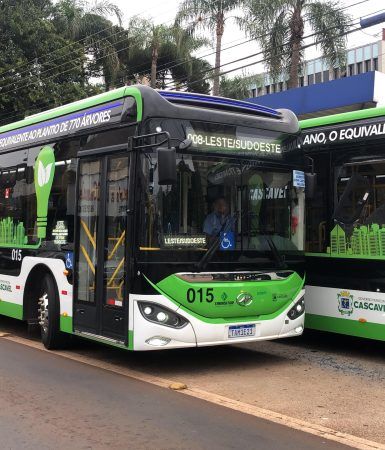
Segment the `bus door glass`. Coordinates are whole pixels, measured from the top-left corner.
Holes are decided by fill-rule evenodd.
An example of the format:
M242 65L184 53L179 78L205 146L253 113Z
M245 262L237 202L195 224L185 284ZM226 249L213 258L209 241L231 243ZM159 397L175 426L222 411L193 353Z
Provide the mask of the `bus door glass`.
M74 315L74 321L75 331L86 332L126 342L127 316L128 309L126 304L125 289L126 257L125 259L126 239L128 188L128 171L129 165L127 155L116 155L93 159L81 160L79 170L79 191L77 229L76 288L77 295L75 300Z

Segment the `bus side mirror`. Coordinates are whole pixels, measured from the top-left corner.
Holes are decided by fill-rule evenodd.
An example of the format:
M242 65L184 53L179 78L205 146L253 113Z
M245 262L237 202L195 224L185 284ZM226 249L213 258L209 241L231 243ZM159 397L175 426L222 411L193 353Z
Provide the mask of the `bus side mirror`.
M157 148L157 152L158 182L159 185L171 185L176 184L177 180L176 155L176 150L174 147L170 148L162 147Z
M305 195L307 199L314 199L317 189L317 174L315 173L305 173Z

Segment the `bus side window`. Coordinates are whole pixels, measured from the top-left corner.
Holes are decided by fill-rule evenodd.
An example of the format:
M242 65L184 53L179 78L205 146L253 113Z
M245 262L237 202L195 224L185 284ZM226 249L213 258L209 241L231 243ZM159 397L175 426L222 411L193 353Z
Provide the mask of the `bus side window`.
M310 155L314 161L314 169L317 174L317 189L314 197L310 199L306 199L306 221L306 251L311 252L325 252L326 248L329 243L329 225L331 218L328 209L328 197L330 169L330 158L329 153L321 153L317 155Z
M21 150L7 154L0 155L0 244L20 246L28 242L28 238L33 237L33 231L29 227L30 204L31 196L34 196L34 188L29 183L27 177L27 151Z
M351 225L358 221L363 213L364 209L368 204L369 197L371 190L368 176L365 176L358 173L353 173L348 180L336 205L333 215L333 219L337 222L343 225ZM337 184L337 190L339 187L339 181ZM340 178L341 181L346 179Z

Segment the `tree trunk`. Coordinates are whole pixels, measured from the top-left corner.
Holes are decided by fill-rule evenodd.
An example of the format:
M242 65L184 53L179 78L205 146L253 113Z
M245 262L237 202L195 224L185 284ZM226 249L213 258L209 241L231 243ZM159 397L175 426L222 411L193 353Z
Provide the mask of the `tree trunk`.
M156 80L157 66L158 52L158 48L155 44L153 48L152 47L152 52L151 71L151 84L150 84L152 88L156 88Z
M224 29L224 16L222 11L220 11L217 16L216 37L216 52L215 63L213 83L213 95L218 97L219 93L219 79L220 69L221 47L221 43L223 35Z
M304 31L304 25L302 15L301 16L302 11L300 8L296 8L290 21L290 31L291 35L290 40L290 65L289 72L288 89L294 88L298 87L298 80L300 59L301 45L303 37Z

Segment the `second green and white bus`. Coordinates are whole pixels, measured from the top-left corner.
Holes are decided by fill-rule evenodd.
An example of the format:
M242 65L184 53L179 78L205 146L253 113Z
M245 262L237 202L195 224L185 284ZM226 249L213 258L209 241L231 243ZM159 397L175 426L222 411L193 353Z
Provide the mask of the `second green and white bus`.
M307 201L306 306L305 327L310 328L385 341L385 108L373 108L364 110L305 120L300 123L303 132L302 141L304 151L313 164L317 179L316 194Z
M296 144L299 128L297 120L291 112L266 108L244 102L180 92L158 92L144 86L126 87L33 116L0 128L0 314L41 325L43 343L48 348L59 347L72 334L132 350L144 350L212 345L296 336L302 334L304 317L304 180L301 156ZM218 199L227 204L220 228L213 233L203 229L206 217L217 212L211 210Z

